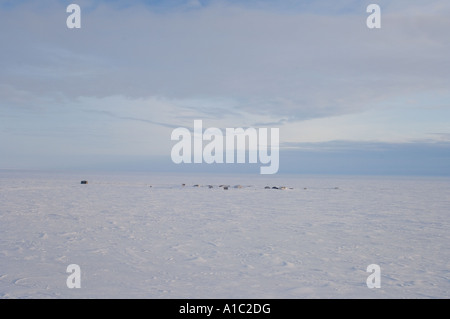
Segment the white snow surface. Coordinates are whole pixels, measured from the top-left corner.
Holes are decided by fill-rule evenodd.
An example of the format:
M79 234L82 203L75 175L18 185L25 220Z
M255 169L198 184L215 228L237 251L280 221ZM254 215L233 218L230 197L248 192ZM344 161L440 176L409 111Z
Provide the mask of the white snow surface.
M293 299L312 298L450 298L450 227L450 179L426 177L286 176L137 173L83 173L0 171L0 298L255 298ZM66 282L69 275L66 271L69 264L78 264L81 270L81 288L68 289ZM365 281L370 274L366 270L371 263L381 267L381 288L369 289ZM286 190L264 189L265 186L287 186ZM231 185L227 191L217 186L222 184ZM81 180L88 180L88 185L80 185Z

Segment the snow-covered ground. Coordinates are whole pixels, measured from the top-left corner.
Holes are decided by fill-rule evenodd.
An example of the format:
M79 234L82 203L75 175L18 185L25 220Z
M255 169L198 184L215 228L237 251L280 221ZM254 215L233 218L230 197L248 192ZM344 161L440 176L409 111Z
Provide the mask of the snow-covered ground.
M410 177L277 176L244 175L96 174L23 172L1 171L0 176L0 297L7 298L329 298L450 298L450 179ZM81 289L69 289L66 284L68 264L78 264L81 270ZM381 289L369 289L366 284L369 264L378 264L381 268ZM264 189L265 186L288 186L286 190ZM218 187L220 183L232 186L227 190ZM88 180L88 185L79 184L82 179ZM233 188L237 183L246 187Z

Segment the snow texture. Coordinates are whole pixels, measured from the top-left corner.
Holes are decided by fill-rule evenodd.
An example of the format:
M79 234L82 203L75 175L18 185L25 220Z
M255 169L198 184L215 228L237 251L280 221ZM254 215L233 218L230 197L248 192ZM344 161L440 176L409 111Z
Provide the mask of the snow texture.
M151 174L91 174L0 171L0 298L264 298L287 299L312 298L450 298L450 228L450 180L445 178L401 177L298 176ZM65 270L69 264L78 264L81 270L81 289L69 289L65 283L69 275ZM366 283L370 263L381 266L381 288L368 289ZM288 189L265 189L266 186L284 186ZM219 185L230 185L228 191ZM87 179L88 185L80 184Z

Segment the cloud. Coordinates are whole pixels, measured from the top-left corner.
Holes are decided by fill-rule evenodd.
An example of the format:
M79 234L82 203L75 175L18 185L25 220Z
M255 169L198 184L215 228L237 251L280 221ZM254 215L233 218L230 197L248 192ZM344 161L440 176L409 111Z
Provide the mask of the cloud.
M322 142L334 140L385 141L407 142L420 139L441 140L449 131L446 125L450 106L450 44L448 40L450 3L444 0L422 1L378 1L382 9L382 29L373 31L366 27L366 3L351 0L329 1L133 1L77 1L82 9L82 29L66 29L66 2L46 0L38 2L29 1L3 2L0 6L0 29L9 31L0 33L0 114L9 139L3 139L2 147L15 140L27 146L32 141L17 137L22 132L42 134L42 127L61 138L53 140L55 144L68 142L61 137L72 135L70 141L76 141L76 132L80 130L98 136L89 140L87 133L77 147L78 151L93 151L106 145L102 152L116 155L120 152L162 154L171 144L163 138L153 140L154 149L144 152L141 147L150 136L166 136L169 129L179 126L191 127L194 119L203 119L207 127L279 126L283 142ZM66 123L69 130L53 123ZM141 144L133 146L136 140L142 140Z
M370 107L374 102L414 92L448 87L449 75L442 66L448 65L449 48L447 34L450 24L446 14L434 15L432 20L427 16L406 17L397 12L392 17L386 11L382 30L368 30L365 26L365 12L358 14L323 15L298 12L289 14L282 11L266 11L247 6L212 4L199 10L183 12L156 13L142 4L119 9L101 2L94 11L85 13L82 30L67 30L63 22L65 13L58 13L60 5L51 6L47 11L32 12L26 4L8 13L11 17L3 22L2 28L20 29L19 34L3 36L2 41L9 49L1 55L3 71L0 80L21 89L50 94L56 90L70 97L123 95L135 98L162 96L169 98L227 97L239 101L239 108L253 112L296 120L354 112ZM352 3L347 1L340 4L344 8ZM411 17L415 19L415 28L410 21Z
M321 174L346 174L369 175L417 175L450 176L450 166L446 163L450 162L450 145L449 141L431 143L420 141L412 143L393 143L338 141L319 143L293 143L290 150L283 151L280 155L280 173Z

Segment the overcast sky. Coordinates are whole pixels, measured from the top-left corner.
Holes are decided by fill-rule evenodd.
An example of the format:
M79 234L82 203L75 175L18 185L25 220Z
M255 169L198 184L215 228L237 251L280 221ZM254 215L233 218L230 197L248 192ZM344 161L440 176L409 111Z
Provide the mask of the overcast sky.
M178 126L192 128L194 119L202 119L204 127L275 127L280 129L280 172L421 174L450 175L450 2L446 0L353 1L349 0L307 1L222 0L164 1L56 1L8 1L0 0L0 168L86 168L109 167L113 169L171 169L171 131ZM381 29L370 29L366 27L367 7L372 2L381 6ZM71 2L81 6L81 29L68 29L66 8ZM175 168L190 171L193 165Z

